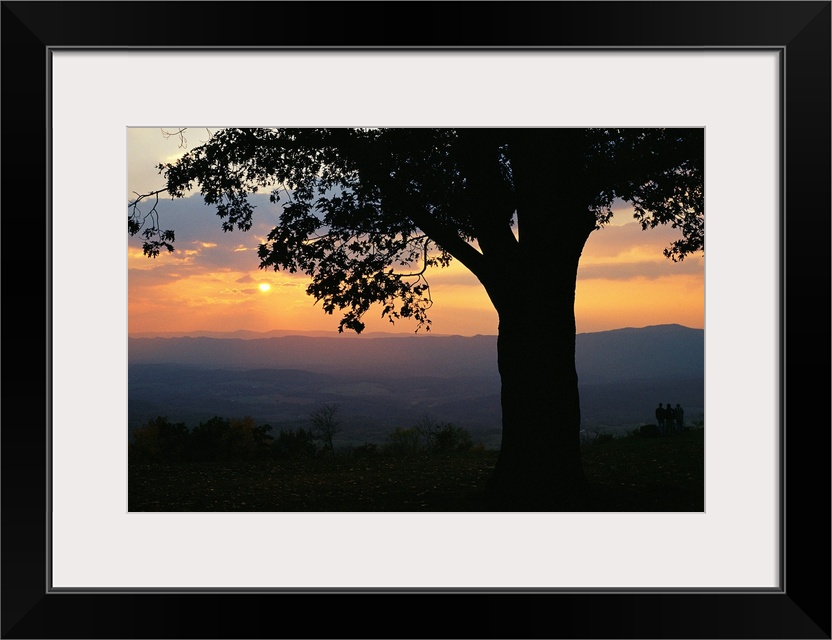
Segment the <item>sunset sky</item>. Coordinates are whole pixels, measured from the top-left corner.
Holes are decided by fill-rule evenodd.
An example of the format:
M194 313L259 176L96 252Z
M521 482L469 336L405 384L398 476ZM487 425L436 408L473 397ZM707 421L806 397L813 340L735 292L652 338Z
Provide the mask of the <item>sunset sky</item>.
M336 331L340 317L327 315L305 291L309 277L260 269L256 249L276 222L280 206L270 204L265 194L252 200L257 206L251 231L223 233L215 212L196 195L178 200L163 196L159 205L162 228L176 230L175 251L152 259L142 255L140 236L128 239L129 334L152 332L301 330L306 331ZM591 234L582 256L576 292L576 320L579 333L671 323L704 329L704 258L698 254L676 264L663 256L662 251L679 233L665 226L643 232L626 207L617 210L611 224ZM454 262L445 269L436 268L426 273L434 303L429 315L432 321L431 334L497 334L497 316L481 285L460 263ZM177 136L165 137L159 128L128 129L128 198L163 186L154 165L173 160L184 152ZM394 325L380 317L380 308L365 315L366 330L411 334L417 329L414 321L399 321ZM190 129L185 132L187 148L193 148L209 137L205 129Z

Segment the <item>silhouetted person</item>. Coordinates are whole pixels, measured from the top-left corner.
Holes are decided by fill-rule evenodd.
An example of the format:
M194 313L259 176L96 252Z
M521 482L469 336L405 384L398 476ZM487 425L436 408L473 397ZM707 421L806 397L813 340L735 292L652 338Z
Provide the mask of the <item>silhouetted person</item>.
M675 418L677 431L681 433L684 427L684 412L681 406L677 402L677 404L674 410L674 416Z
M666 412L661 403L660 402L655 412L655 415L660 435L664 435L665 431L665 422Z
M670 403L667 403L665 411L665 429L668 435L672 435L674 432L674 411Z

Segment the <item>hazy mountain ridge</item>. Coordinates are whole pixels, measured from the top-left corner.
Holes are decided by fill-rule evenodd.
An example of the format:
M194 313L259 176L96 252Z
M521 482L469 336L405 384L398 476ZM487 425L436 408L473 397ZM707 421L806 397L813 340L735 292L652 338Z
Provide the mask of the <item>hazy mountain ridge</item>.
M400 333L364 331L360 336L351 334L345 335L332 331L281 330L277 329L263 332L249 330L223 331L202 330L188 331L169 331L165 332L159 331L129 333L130 338L165 338L200 337L226 339L241 339L245 340L292 336L346 339L353 337L363 339L393 337L445 337L452 334L440 334L425 332L407 335Z
M240 417L246 414L277 427L308 427L308 412L327 401L341 404L344 423L343 440L359 442L382 439L393 426L409 426L424 414L467 428L488 445L498 446L500 429L500 384L497 369L496 336L386 336L382 338L285 336L268 338L129 338L129 411L131 428L158 414L193 425L212 416ZM673 325L660 326L579 334L576 341L576 364L579 374L583 427L589 429L626 429L652 420L657 403L681 403L689 421L701 419L704 409L704 330Z
M576 365L580 381L584 383L610 382L638 377L695 377L704 376L704 330L685 327L677 324L648 326L643 328L626 328L603 332L578 334L576 338Z
M386 337L382 339L367 337L338 337L283 336L270 338L242 339L195 337L169 338L128 338L129 363L133 364L148 363L171 363L230 368L256 368L299 369L324 373L355 373L379 375L435 376L451 377L477 371L496 371L496 336L474 336Z

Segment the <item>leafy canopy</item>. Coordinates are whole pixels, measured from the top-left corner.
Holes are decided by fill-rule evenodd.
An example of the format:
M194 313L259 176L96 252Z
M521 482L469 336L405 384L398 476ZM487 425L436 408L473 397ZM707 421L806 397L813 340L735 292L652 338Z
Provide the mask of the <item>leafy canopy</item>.
M363 315L377 302L388 319L411 318L429 330L430 289L425 276L428 269L458 259L485 283L490 270L521 256L525 246L524 222L540 215L554 216L558 226L569 227L576 216L589 217L596 229L610 221L616 198L631 203L643 229L667 223L682 233L663 253L675 261L703 248L703 168L704 134L702 129L294 129L232 128L222 130L175 162L157 166L167 183L164 190L139 196L129 204L128 232L144 236L143 253L156 258L162 249L173 251L174 231L161 229L157 208L159 192L178 198L197 188L206 204L215 206L225 232L251 229L254 207L247 196L268 189L272 203L283 202L279 222L258 249L260 268L304 273L312 279L306 291L330 314L344 312L338 329L364 330ZM579 209L552 207L544 212L532 204L526 167L543 162L548 173L534 173L539 190L563 189L567 174L570 203L579 202ZM157 198L149 211L141 213L147 199Z

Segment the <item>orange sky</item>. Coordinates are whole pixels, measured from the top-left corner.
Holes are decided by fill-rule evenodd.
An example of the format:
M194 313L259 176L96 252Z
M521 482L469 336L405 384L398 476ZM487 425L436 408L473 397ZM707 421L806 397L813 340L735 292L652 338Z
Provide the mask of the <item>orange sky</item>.
M259 270L256 249L274 223L275 210L262 203L255 212L255 225L248 233L235 232L223 234L215 213L196 196L178 201L161 200L162 227L176 229L176 252L151 259L142 256L140 237L128 239L129 298L129 333L249 330L254 331L285 330L336 331L340 317L325 314L305 292L307 276ZM643 232L627 210L620 210L613 219L614 224L592 233L583 253L576 291L576 318L578 333L670 323L697 328L704 328L704 259L700 254L677 264L662 256L662 249L678 236L674 230L663 227ZM432 333L469 335L497 333L497 316L479 282L456 261L448 268L431 270L427 274L434 303L430 313ZM129 166L128 195L161 187L161 180L152 168L156 162L171 160L181 153L178 138L164 138L159 129L128 130ZM365 315L366 331L413 333L417 325L411 321L400 321L393 325L380 317L380 310ZM207 134L199 129L187 131L189 147L198 144Z

